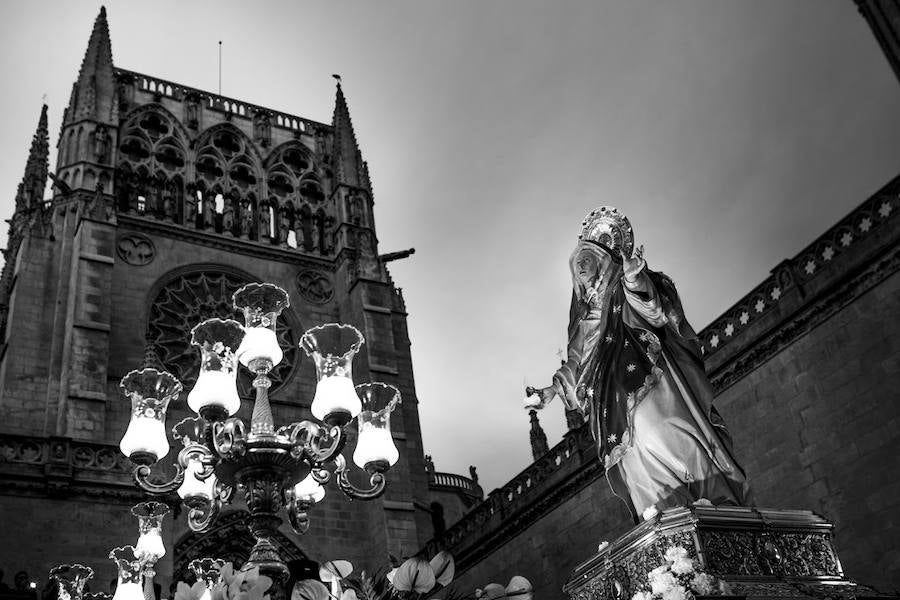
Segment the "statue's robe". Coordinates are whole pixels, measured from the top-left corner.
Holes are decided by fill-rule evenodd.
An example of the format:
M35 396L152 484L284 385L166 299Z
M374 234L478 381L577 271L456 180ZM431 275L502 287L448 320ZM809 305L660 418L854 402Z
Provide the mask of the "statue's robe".
M618 279L587 301L572 295L567 360L554 376L554 387L570 409L579 409L590 424L608 480L615 494L627 503L635 520L651 506L659 510L707 499L714 504L748 505L750 500L745 475L733 456L730 437L723 421L712 405L713 390L704 370L696 334L685 319L676 290L667 276L644 269L632 284Z

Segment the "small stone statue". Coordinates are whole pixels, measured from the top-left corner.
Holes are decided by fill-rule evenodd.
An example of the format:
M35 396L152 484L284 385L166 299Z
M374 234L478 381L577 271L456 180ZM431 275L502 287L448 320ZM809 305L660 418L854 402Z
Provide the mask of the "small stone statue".
M215 200L211 193L204 194L202 203L203 221L203 229L214 229L215 223Z
M93 136L93 151L95 160L100 163L107 164L109 160L109 152L111 140L110 135L105 126L101 125L95 129Z
M267 205L262 205L259 209L258 221L259 229L258 228L259 241L271 241L270 218L271 207Z
M251 202L248 200L241 200L240 205L239 234L241 238L246 239L250 237L253 221L253 214Z
M288 206L284 206L279 209L279 223L278 238L281 245L286 246L288 241L289 232L291 231L291 220L290 209Z
M230 200L226 202L223 212L222 223L222 233L229 236L234 236L234 227L235 223L234 218L234 202Z
M311 231L311 251L317 253L321 252L320 243L320 228L321 222L318 218L314 218L313 221Z
M190 189L189 192L185 198L184 207L184 225L191 227L196 227L198 211L197 205L198 201L197 193Z

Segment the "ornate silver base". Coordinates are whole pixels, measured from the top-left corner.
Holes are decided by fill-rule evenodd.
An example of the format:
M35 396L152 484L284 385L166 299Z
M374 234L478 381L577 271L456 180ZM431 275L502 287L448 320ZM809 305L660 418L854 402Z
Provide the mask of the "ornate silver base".
M810 597L823 598L845 598L880 597L875 590L852 582L845 578L833 543L832 524L811 511L731 507L692 506L669 509L637 526L576 568L564 590L571 600L630 600L635 592L648 587L647 576L649 571L663 564L666 549L678 545L684 547L692 557L698 560L703 569L728 583L734 595L750 598Z

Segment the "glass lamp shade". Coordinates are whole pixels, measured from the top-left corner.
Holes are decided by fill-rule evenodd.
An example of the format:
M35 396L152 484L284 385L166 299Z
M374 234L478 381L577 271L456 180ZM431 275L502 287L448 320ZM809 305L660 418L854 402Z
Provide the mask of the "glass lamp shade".
M342 424L359 414L362 407L352 383L352 360L364 342L362 335L354 326L332 323L309 329L302 337L300 344L308 356L313 358L316 368L318 384L311 408L313 416L322 421L336 419Z
M215 489L217 481L215 474L210 475L205 479L201 479L200 476L204 471L201 454L193 454L188 456L184 474L184 479L177 491L178 495L183 499L188 506L196 507L212 500L215 494Z
M283 309L289 306L289 298L287 292L276 285L267 283L260 284L252 283L244 286L233 294L234 308L243 312L245 319L245 335L236 352L240 364L252 369L261 362L270 369L281 362L284 354L277 341L276 330L276 321Z
M188 417L178 422L172 429L174 439L181 440L185 447L192 445L202 445L203 443L206 425L206 421L202 418L198 417Z
M108 556L116 563L118 571L117 586L112 600L143 600L144 594L141 582L143 562L136 554L133 546L129 545L113 549Z
M133 507L131 512L138 518L139 537L135 549L136 555L143 560L153 564L166 554L161 534L162 519L169 511L168 506L160 502L148 501L137 504Z
M78 564L69 565L65 564L56 566L50 570L49 574L58 583L58 596L59 600L81 600L85 584L93 575L93 570L89 567Z
M220 411L225 411L230 417L238 411L241 403L236 389L237 362L235 353L239 348L245 336L243 327L236 321L213 318L205 321L193 328L191 343L199 348L201 353L200 371L196 383L188 395L188 406L199 414L203 408L212 407Z
M383 471L397 462L399 454L391 434L390 425L390 416L395 407L400 403L400 394L396 387L382 383L368 383L357 386L356 390L362 400L363 408L358 417L359 435L353 457L354 463L368 470Z
M308 474L306 477L294 486L294 497L300 501L312 503L316 503L324 499L326 493L324 487L312 477L312 474Z
M131 402L131 421L120 443L120 448L123 453L137 463L150 464L157 461L168 453L168 443L165 432L164 424L166 412L169 402L178 396L182 390L182 384L170 373L149 368L130 372L121 380L120 387Z

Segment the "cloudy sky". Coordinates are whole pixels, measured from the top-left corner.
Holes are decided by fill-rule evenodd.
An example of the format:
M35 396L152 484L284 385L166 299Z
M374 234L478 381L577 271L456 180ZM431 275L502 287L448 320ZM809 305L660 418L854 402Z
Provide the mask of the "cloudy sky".
M426 452L433 454L438 470L463 473L476 464L486 491L500 485L529 464L528 417L521 407L524 384L547 385L564 346L570 287L566 262L584 215L597 205L614 204L629 216L650 263L676 280L693 324L701 329L759 282L781 259L789 258L899 172L900 160L900 86L851 0L561 1L514 0L281 2L107 2L115 65L208 90L217 88L217 41L224 40L223 95L330 123L334 96L332 73L342 73L356 133L373 178L380 251L416 247L415 256L390 265L393 277L406 296ZM44 93L49 104L53 144L99 3L21 1L0 4L0 157L0 214L9 216ZM540 415L552 445L565 430L561 405L555 404Z

